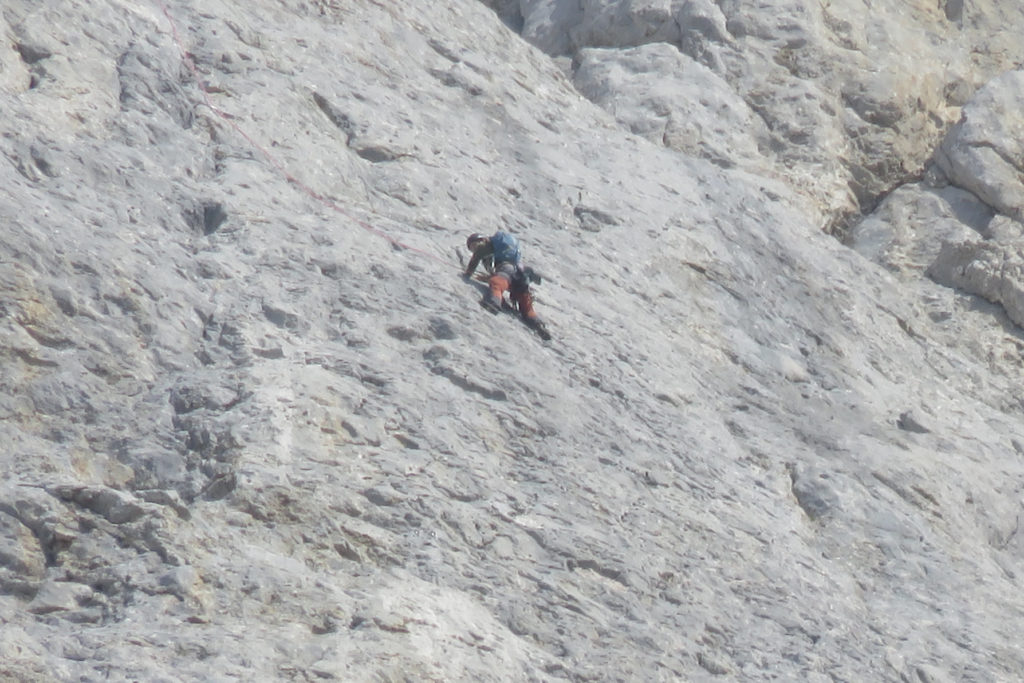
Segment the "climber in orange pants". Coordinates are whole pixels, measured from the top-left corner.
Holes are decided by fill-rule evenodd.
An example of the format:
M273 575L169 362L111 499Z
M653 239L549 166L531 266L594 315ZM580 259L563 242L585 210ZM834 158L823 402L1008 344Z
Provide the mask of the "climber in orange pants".
M489 291L480 303L493 312L499 312L502 307L505 291L509 292L510 298L526 324L537 331L542 338L550 340L550 335L543 321L539 319L533 307L533 302L529 285L530 279L528 271L521 267L518 240L508 232L500 231L489 238L479 233L471 234L467 240L467 247L473 254L463 276L467 279L471 278L479 264L483 261L491 274L488 281Z

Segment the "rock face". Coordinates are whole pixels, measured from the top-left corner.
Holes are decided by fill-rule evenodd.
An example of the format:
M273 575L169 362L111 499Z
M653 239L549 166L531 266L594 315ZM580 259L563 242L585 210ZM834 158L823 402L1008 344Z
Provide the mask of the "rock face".
M561 0L428 2L7 0L0 9L0 350L0 475L0 678L7 680L706 680L1013 680L1024 667L1020 650L1024 410L1020 86L1024 9L1000 2ZM513 230L542 279L535 304L556 337L546 344L511 316L491 316L476 305L484 286L459 279L466 233Z
M1024 71L1010 71L994 79L977 93L964 108L961 121L948 133L936 156L938 164L951 183L969 191L998 212L1020 220L1024 217L1024 116L1021 112L1024 104Z
M754 158L739 144L737 161L761 174L769 167L809 197L820 224L842 234L861 212L873 210L880 195L920 175L936 146L972 92L1009 66L1019 63L1020 50L1017 33L1024 24L1024 9L995 1L970 3L917 0L846 1L774 0L755 4L731 0L614 0L537 0L521 3L521 17L511 17L508 8L496 3L513 24L521 23L523 36L548 53L573 57L572 71L585 82L581 90L630 128L637 129L636 110L618 104L621 98L646 108L649 128L676 121L685 133L666 137L664 144L722 163L715 142L719 125L763 139ZM637 52L662 52L669 46L676 48L674 59L648 58L647 78L604 78L595 98L590 80L595 59L636 74ZM694 77L694 68L680 68L678 61L695 60L720 78ZM758 125L735 129L736 114L759 117ZM637 48L607 51L593 57L593 48ZM744 101L749 112L735 109L736 99ZM637 91L647 85L646 97Z
M714 72L667 43L654 43L630 49L587 48L580 53L580 62L574 73L574 83L581 94L612 113L618 122L632 132L686 155L704 158L724 167L740 166L770 173L771 165L764 159L761 150L770 148L771 136L763 120Z

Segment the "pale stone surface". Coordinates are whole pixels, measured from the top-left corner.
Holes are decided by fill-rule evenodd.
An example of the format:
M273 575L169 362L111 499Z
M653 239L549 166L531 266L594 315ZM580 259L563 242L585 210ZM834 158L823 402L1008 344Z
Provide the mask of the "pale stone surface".
M45 558L38 540L27 527L8 514L0 513L0 584L6 592L18 593L32 592L35 583L44 576L45 569Z
M711 69L758 114L773 143L761 148L765 163L770 162L802 192L810 196L822 226L843 233L860 211L871 211L879 194L919 175L948 126L959 118L959 108L979 87L1020 59L1019 33L1024 27L1024 7L990 0L974 3L968 8L954 2L891 0L862 1L776 0L758 3L700 0L533 0L521 4L522 36L552 55L573 55L577 63L589 47L632 47L650 44L672 46ZM676 80L675 91L684 94L692 80L688 71L669 65L649 80L649 93L638 94L639 84L621 94L627 102L665 101L666 82ZM695 110L680 98L668 110L680 120L693 119L695 129L709 129L717 122L713 108ZM609 108L609 98L601 91L595 101ZM748 153L742 146L734 152L741 160ZM635 59L624 52L624 64ZM614 111L625 104L616 100Z
M992 80L964 107L962 119L947 135L937 155L937 161L952 184L970 191L998 212L1019 220L1024 219L1024 70L1005 73Z
M928 165L966 105L986 121L992 149L1014 150L998 84L974 91L1020 61L1021 8L1011 3L862 2L558 1L485 2L171 1L123 3L112 0L7 0L0 11L0 349L0 478L0 677L16 680L819 680L1013 680L1020 671L1024 403L1017 275L994 264L1011 260L1021 226L967 180L991 172L986 157L952 177ZM535 298L556 339L544 344L514 319L479 310L480 287L458 278L465 234L501 227L519 234L527 260L545 275ZM837 216L879 206L850 230L850 248L820 231Z
M1010 319L1019 326L1024 327L1024 240L1001 243L976 241L946 242L927 272L937 282L983 296L990 301L1002 305Z
M665 43L655 43L625 50L583 49L578 55L579 64L574 73L574 84L582 94L614 115L618 122L632 132L671 149L727 167L741 165L752 170L765 170L766 164L759 150L769 144L769 132L757 114L714 72Z
M1021 165L1024 153L1020 146L1023 121L1019 88L1024 72L1011 70L995 78L965 105L963 119L952 128L935 154L936 162L927 175L926 181L901 188L885 199L876 213L860 223L851 234L851 244L861 253L897 273L925 273L941 285L978 295L1001 307L1012 322L1019 326L1024 322L1024 269L1022 258L1024 226L1020 221Z

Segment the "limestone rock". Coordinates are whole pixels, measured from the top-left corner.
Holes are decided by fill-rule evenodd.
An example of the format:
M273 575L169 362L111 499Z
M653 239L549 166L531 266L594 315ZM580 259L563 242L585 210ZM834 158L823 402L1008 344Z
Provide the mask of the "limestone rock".
M977 147L969 121L983 121L990 148L1015 153L1005 80L992 78L1020 64L1022 9L1017 3L860 0L556 0L443 2L4 0L0 19L0 427L0 677L15 680L527 680L886 679L1012 680L1020 674L1020 588L1024 354L1017 328L1020 222L934 157L942 138L953 157ZM544 276L531 295L555 338L545 342L514 317L479 310L486 283L463 279L465 234L502 228L520 236L526 262Z
M980 296L1003 307L1010 318L1019 326L1024 327L1024 240L1017 240L1007 243L999 243L978 241L970 242L946 243L927 273L939 283L958 288Z
M536 0L522 5L523 36L551 55L572 54L577 65L588 65L580 57L586 48L620 48L656 44L672 45L713 71L756 113L772 139L770 147L759 146L765 161L779 164L779 172L800 178L798 183L823 209L823 227L848 223L850 215L873 209L880 196L919 174L947 127L957 121L960 107L975 89L1014 63L1001 57L1013 53L1013 27L1024 26L1024 12L988 1L969 12L970 20L965 22L963 7L949 2L942 8L924 0L910 4L896 0L874 3L868 16L856 3L791 0L764 4L754 11L741 2L708 3L701 0L605 0L577 3L554 0ZM667 71L644 87L640 80L614 103L616 112L658 103L681 123L693 118L697 129L710 130L718 120L710 110L705 115L667 93L687 91L691 79L685 73ZM950 164L971 165L965 137ZM739 164L749 152L740 146L733 161ZM1010 189L997 190L1006 200ZM606 97L599 89L597 102Z
M67 582L47 581L41 587L31 602L27 606L28 611L42 615L54 612L64 612L76 610L91 597L92 593L88 586L76 583Z
M978 92L964 108L961 121L951 129L944 139L937 155L937 161L953 184L971 192L995 211L1020 221L1024 219L1024 112L1024 71L1008 71L994 79Z
M852 228L848 240L852 247L867 258L884 266L891 271L906 276L918 276L932 266L945 243L977 241L988 233L994 218L992 210L970 193L952 186L930 187L920 182L899 188L884 200L876 211Z
M0 513L0 584L5 592L31 592L32 585L44 576L46 562L42 547L37 539L27 527L8 514Z
M738 165L757 167L764 164L759 148L768 144L769 134L763 122L749 106L714 72L665 43L653 43L625 50L583 48L576 57L579 63L574 72L574 84L587 98L605 108L627 129L660 145L728 167Z

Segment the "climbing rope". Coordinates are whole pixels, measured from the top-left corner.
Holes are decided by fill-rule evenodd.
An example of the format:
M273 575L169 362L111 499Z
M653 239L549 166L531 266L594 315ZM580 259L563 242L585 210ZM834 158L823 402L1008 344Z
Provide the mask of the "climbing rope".
M385 240L397 249L417 252L451 268L450 263L429 252L404 243L353 214L344 207L316 191L293 175L279 159L250 135L235 121L235 117L221 109L213 103L210 93L191 55L186 48L175 22L166 3L162 0L157 1L170 26L171 34L183 61L196 83L204 104L221 122L234 131L265 158L287 181L316 201L338 213L342 214L367 231Z

